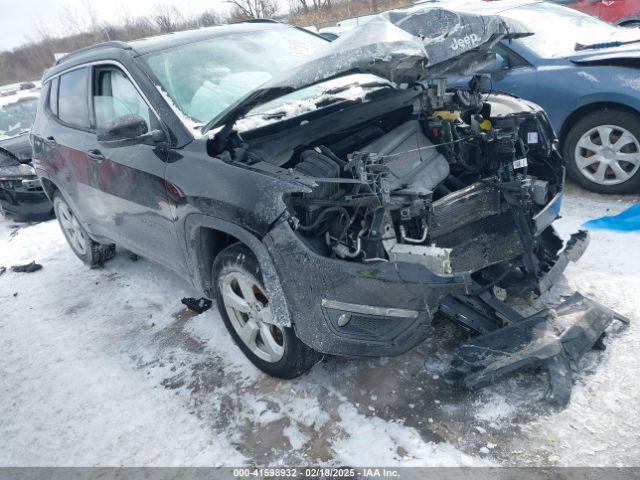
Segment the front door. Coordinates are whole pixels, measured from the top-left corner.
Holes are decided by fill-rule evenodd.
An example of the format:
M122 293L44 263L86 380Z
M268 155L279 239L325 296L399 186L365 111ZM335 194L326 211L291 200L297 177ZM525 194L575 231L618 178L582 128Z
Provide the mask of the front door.
M181 274L185 274L183 253L177 241L164 180L167 160L169 152L168 145L152 145L143 143L129 146L110 148L99 143L95 131L87 135L85 147L95 166L95 174L92 180L94 189L100 193L100 202L92 206L94 218L98 218L101 226L115 242L134 252L164 265ZM163 128L160 121L128 75L121 69L112 65L92 66L91 89L91 104L96 129L123 116L136 115L146 120L148 131Z
M492 80L490 87L495 90L507 92L520 97L534 102L539 103L537 83L537 69L501 42L494 47L494 50L502 64L502 70L497 72L492 75Z

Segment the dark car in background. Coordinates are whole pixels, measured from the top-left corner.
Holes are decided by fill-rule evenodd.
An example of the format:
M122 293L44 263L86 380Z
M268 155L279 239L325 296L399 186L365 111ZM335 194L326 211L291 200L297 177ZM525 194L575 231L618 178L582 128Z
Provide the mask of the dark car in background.
M15 221L25 221L38 220L51 217L53 213L52 205L44 193L31 162L32 154L29 133L36 111L39 99L40 89L32 83L24 83L0 87L0 207L2 211L12 216Z
M547 366L555 402L566 403L572 385L569 365L592 346L616 315L576 294L557 308L553 318L571 313L567 335L559 334L547 312L525 317L495 297L495 290L544 293L557 280L569 262L578 260L589 242L587 232L576 232L565 245L553 228L563 197L564 169L547 115L536 105L509 95L493 95L488 100L475 88L446 88L446 74L470 75L492 60L491 46L503 38L526 33L503 19L419 6L381 16L332 42L296 27L265 21L222 26L126 43L111 42L69 54L44 74L42 98L32 132L35 167L73 252L92 266L113 256L114 243L169 267L209 298L215 298L221 316L236 344L257 367L274 376L290 379L308 370L324 354L351 356L389 356L404 353L435 333L432 322L437 311L479 337L461 347L452 366L452 380L474 389L527 366Z

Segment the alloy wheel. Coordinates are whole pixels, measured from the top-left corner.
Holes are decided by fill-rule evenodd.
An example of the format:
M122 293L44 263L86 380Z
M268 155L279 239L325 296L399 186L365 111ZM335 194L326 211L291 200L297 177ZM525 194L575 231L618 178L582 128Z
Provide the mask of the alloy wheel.
M64 202L57 202L57 215L61 225L71 246L79 255L83 255L86 253L87 245L87 240L84 233L75 216L69 208Z
M279 327L274 325L268 300L263 288L257 280L247 273L234 271L226 274L223 278L221 284L221 293L223 304L234 329L244 344L258 357L266 362L275 363L282 359L284 352L284 331Z
M589 180L600 185L616 185L626 182L634 176L640 167L640 143L636 137L626 129L615 125L603 125L592 128L579 139L575 149L575 163L580 173Z

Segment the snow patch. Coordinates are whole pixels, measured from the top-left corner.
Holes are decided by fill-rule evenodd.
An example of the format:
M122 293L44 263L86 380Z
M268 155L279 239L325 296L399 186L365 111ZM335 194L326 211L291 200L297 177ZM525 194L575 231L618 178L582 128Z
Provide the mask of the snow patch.
M334 441L333 448L339 461L344 464L356 467L375 464L382 467L403 466L427 466L431 467L472 466L488 466L492 464L466 455L449 443L441 443L425 442L415 429L406 427L398 422L389 422L377 417L369 417L359 414L355 406L349 403L343 403L337 408L346 434L341 438Z

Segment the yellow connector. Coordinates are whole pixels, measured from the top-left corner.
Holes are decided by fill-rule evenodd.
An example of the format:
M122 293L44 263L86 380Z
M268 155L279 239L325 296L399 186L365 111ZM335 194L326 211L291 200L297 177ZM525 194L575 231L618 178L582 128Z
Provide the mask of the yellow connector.
M435 120L461 121L460 112L456 111L440 110L442 111L435 111L432 115L432 119Z

